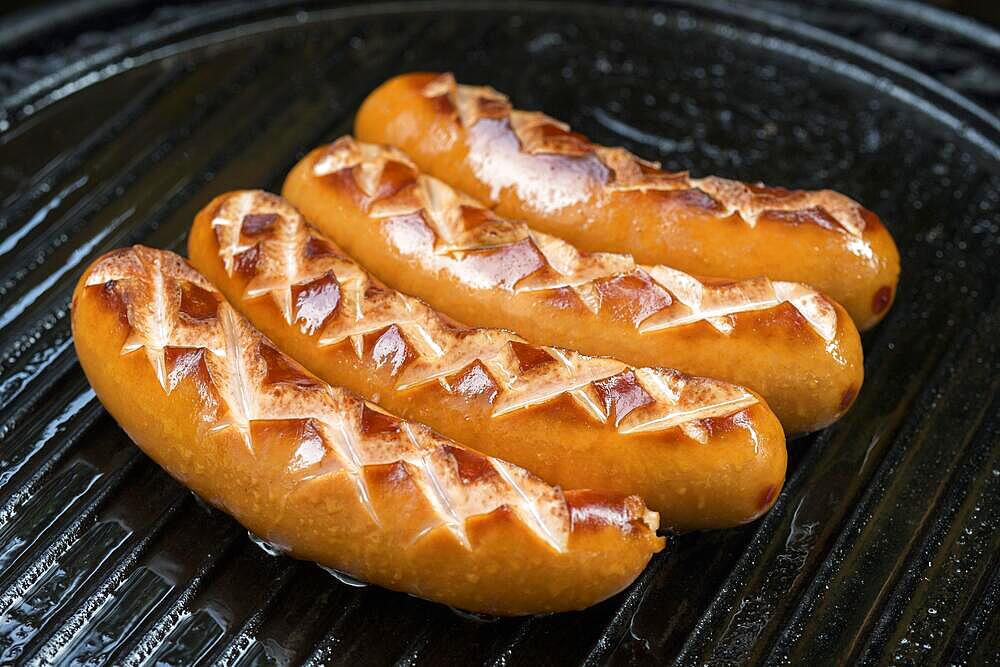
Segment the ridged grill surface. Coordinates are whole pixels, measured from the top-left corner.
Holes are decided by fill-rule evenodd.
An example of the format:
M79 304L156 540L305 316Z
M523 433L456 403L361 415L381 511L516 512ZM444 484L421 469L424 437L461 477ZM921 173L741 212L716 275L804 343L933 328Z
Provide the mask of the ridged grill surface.
M0 664L299 664L648 664L999 663L1000 659L1000 270L1000 128L995 80L1000 34L918 5L867 0L830 4L677 2L629 8L557 3L511 4L427 3L350 5L216 2L162 7L102 0L82 14L51 14L41 27L21 22L0 28L0 292ZM678 537L627 591L584 612L522 619L474 619L402 594L345 585L314 565L267 555L231 518L206 507L143 455L103 410L77 365L69 334L68 301L74 282L93 257L134 241L181 251L193 215L218 192L247 186L278 190L284 173L307 149L350 130L353 111L372 87L393 74L414 69L454 70L460 81L494 84L524 108L544 109L606 144L620 144L667 167L808 188L834 187L881 214L899 242L904 270L896 305L884 323L865 336L866 385L848 417L819 434L792 442L788 483L767 517L742 529Z

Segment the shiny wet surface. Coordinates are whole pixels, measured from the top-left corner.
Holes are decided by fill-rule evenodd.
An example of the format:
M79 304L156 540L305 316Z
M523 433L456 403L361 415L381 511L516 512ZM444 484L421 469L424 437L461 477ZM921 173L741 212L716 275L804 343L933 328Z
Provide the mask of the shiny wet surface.
M773 3L738 11L688 4L626 10L553 4L499 9L425 5L391 16L400 6L255 10L224 2L162 10L100 36L54 49L65 58L25 84L15 62L3 72L5 116L0 117L0 634L0 662L41 661L189 664L200 659L245 664L430 662L507 664L792 661L994 661L1000 641L1000 525L1000 426L997 271L1000 132L979 109L939 88L949 74L926 79L856 45L880 48L898 58L903 37L954 53L958 65L976 56L976 35L931 20L876 12L834 22L835 10L796 10ZM397 72L421 69L453 69L460 81L493 84L523 108L542 108L605 144L620 144L667 167L803 188L834 187L879 212L899 243L904 268L899 294L885 322L865 336L867 380L852 411L833 428L790 444L789 481L768 517L738 530L681 536L627 591L585 612L524 619L480 619L379 588L345 585L313 565L263 553L233 520L201 504L137 450L97 403L76 363L69 337L68 300L74 281L94 256L130 242L181 250L193 215L217 193L243 187L279 188L284 172L311 147L349 131L352 111L375 85ZM852 41L803 28L798 18L829 29L841 24ZM963 89L989 108L995 101L968 83Z

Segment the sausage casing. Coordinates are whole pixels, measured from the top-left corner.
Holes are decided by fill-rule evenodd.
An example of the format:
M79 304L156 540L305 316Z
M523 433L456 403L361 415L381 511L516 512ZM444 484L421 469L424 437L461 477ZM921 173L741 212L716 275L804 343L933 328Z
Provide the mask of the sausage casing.
M506 615L581 609L611 595L631 582L663 543L655 534L658 518L636 497L585 491L561 491L517 466L470 451L415 423L399 420L350 392L322 382L276 348L233 309L205 279L175 254L137 246L114 251L95 261L80 279L73 297L72 326L79 359L100 400L134 441L169 473L259 535L299 558L311 560L386 587L469 610Z
M786 461L784 434L776 417L756 394L734 385L662 369L633 368L613 359L587 357L576 352L532 345L507 330L464 328L446 320L422 302L386 288L310 226L286 200L262 191L237 191L217 197L197 215L189 239L189 260L265 335L324 381L353 390L398 415L427 424L447 437L529 469L548 481L569 488L593 488L640 495L661 516L661 524L678 531L733 526L754 519L772 504L783 483Z
M505 96L488 87L457 85L451 74L408 74L391 79L371 94L357 114L355 130L359 140L394 145L405 151L422 170L492 206L501 215L525 221L534 228L563 238L584 250L629 253L642 263L663 264L694 274L746 278L760 277L811 284L843 305L862 331L873 326L884 316L894 299L899 271L899 254L893 239L877 215L835 191L794 191L714 177L692 178L686 173L669 173L621 148L599 147L543 113L514 110Z
M469 325L510 328L531 342L613 357L637 366L676 368L694 375L717 378L753 389L763 396L788 433L804 433L828 425L852 404L864 377L858 332L842 307L806 285L761 279L738 281L702 280L667 267L637 265L630 256L606 253L582 253L568 243L497 216L436 179L422 174L399 150L357 142L347 137L310 153L293 168L284 185L284 195L317 228L380 280Z

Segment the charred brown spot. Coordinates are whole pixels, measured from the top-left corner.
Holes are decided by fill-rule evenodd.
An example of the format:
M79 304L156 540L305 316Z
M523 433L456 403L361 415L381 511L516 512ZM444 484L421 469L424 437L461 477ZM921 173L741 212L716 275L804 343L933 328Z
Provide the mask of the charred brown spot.
M392 325L380 334L373 334L377 336L372 347L372 357L378 369L387 368L392 376L396 376L405 366L409 361L416 357L416 353L407 341L404 335L397 325Z
M417 486L408 464L403 461L396 461L389 463L365 465L361 470L361 474L369 491L369 496L377 515L387 511L391 512L398 511L398 501L406 503L408 515L412 520L431 525L431 517L437 517L423 499L421 491ZM419 529L413 534L419 534ZM359 504L359 509L364 506Z
M521 372L526 373L536 368L546 365L555 361L554 357L542 348L540 347L516 341L509 341L509 346L518 363Z
M874 295L872 301L872 310L874 314L880 314L886 311L892 300L893 294L893 288L887 285L879 288Z
M460 205L461 217L461 222L466 230L470 230L481 226L485 224L497 222L498 218L493 212L487 209L473 206Z
M844 393L840 402L840 410L846 410L853 402L858 394L858 389L854 386L850 386Z
M205 350L201 348L166 347L164 351L164 355L167 372L167 391L174 391L183 381L188 380L198 394L200 407L204 410L199 417L208 420L214 420L218 418L221 401L218 390L212 379L205 360Z
M256 274L260 253L259 245L255 245L234 256L234 264L235 272L245 277L251 277Z
M473 273L487 280L490 286L497 286L511 290L519 281L546 266L546 261L530 239L524 239L518 242L487 250L472 252L467 255L462 262Z
M481 97L477 99L477 115L481 118L503 119L510 113L511 109L509 103L501 99Z
M433 116L449 116L453 118L456 123L459 122L459 116L456 108L447 95L441 95L433 97L426 98L428 103L431 107Z
M182 281L180 285L181 289L180 312L189 319L200 321L213 319L217 316L217 312L220 301L218 295L191 282Z
M378 200L394 196L403 189L413 184L416 180L417 173L409 166L401 162L389 160L384 165L379 182L373 195L373 200Z
M320 388L322 384L289 357L267 344L261 343L258 347L258 353L264 361L266 366L265 384L270 385L284 384L308 388Z
M272 419L270 420L252 420L250 423L251 434L254 439L263 438L281 442L297 442L303 429L303 423L309 420L297 419Z
M697 188L686 188L674 190L650 190L665 203L670 206L699 209L715 213L720 213L726 210L724 206L709 194Z
M444 451L451 455L455 461L458 473L464 484L471 484L484 480L498 478L499 475L486 457L466 449L450 445L443 445Z
M597 529L610 526L629 532L637 528L648 529L642 518L644 507L641 500L634 496L604 493L591 490L574 490L565 492L565 498L570 510L570 514L573 530Z
M487 513L472 517L467 522L468 534L473 545L477 542L480 531L491 530L504 525L511 526L524 526L523 522L520 518L515 510L506 503Z
M468 398L484 398L488 403L492 404L499 392L499 388L493 377L480 362L475 361L457 374L457 379L450 379L449 384L458 395Z
M367 434L390 433L399 433L401 428L400 420L390 415L385 414L377 410L373 409L366 404L362 407L361 422L361 432Z
M584 308L580 296L570 288L566 287L551 289L538 293L544 296L546 304L552 308L558 310L574 311Z
M604 405L605 413L614 415L614 423L616 428L626 416L634 410L650 404L654 402L654 398L641 386L632 370L628 370L616 375L600 380L596 380L593 384Z
M795 226L804 225L814 225L832 231L839 231L842 227L838 221L822 208L814 207L792 210L766 210L760 214L759 219Z
M594 286L600 294L602 307L609 309L615 314L615 318L630 321L634 326L638 326L649 317L671 305L673 300L668 292L654 283L644 271L638 270L633 272L595 281Z
M264 233L272 229L280 217L275 213L252 213L244 216L241 225L241 234L249 236L256 236Z
M319 464L326 456L326 446L317 422L310 418L290 418L286 419L254 420L250 422L251 436L254 440L281 443L279 447L268 450L267 454L283 456L288 470L293 472L303 470Z
M723 437L724 435L737 429L753 430L753 425L748 410L741 410L741 411L722 417L709 417L698 420L694 423L703 430L708 437L709 441L713 441Z
M873 212L863 207L858 206L859 212L865 224L865 231L868 232L874 231L880 229L884 226L879 216Z
M310 236L305 245L304 254L307 259L314 259L331 256L339 256L339 254L332 244L325 239L314 236Z
M315 177L319 183L334 190L350 194L354 202L359 205L364 206L368 198L358 185L354 177L352 168L345 168L328 173L322 176Z
M323 328L336 311L341 299L340 286L332 272L328 272L322 276L305 283L296 284L292 288L292 296L295 306L295 313L296 321L302 324L306 335L312 335Z
M120 322L124 325L129 325L127 308L123 297L118 287L117 281L113 280L109 280L102 284L99 288L100 299L106 308L116 314Z
M199 348L166 347L164 351L165 363L167 371L167 387L170 392L177 387L181 381L189 378L205 384L212 382L204 359L205 349Z

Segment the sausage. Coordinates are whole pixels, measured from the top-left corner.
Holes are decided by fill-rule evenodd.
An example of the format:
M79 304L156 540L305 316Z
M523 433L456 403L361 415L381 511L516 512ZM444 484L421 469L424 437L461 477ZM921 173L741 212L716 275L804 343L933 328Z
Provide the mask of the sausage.
M399 420L350 392L322 382L284 354L240 316L204 278L175 254L137 246L114 251L96 260L82 276L72 298L72 327L79 360L98 397L130 437L170 474L260 536L298 558L307 559L385 587L468 610L505 616L585 608L629 585L664 542L655 534L659 518L636 497L581 490L564 492L516 466L461 447L417 423Z
M599 146L543 113L514 110L506 97L489 87L457 85L452 75L423 73L399 76L383 84L366 99L356 117L355 134L362 141L395 145L405 151L422 170L490 205L501 215L526 221L534 229L561 237L584 250L629 253L642 263L664 264L689 273L744 279L760 276L812 285L843 305L861 330L867 330L881 320L894 300L899 272L899 253L891 236L877 215L838 192L787 190L714 177L692 178L685 172L671 173L620 148Z
M523 223L502 219L436 179L420 173L402 152L345 138L310 153L293 168L284 184L284 196L315 226L381 281L422 300L449 316L469 325L510 328L532 343L574 349L586 354L610 356L637 366L666 367L746 386L762 395L789 434L806 432L828 425L851 405L863 381L862 354L858 332L842 307L805 285L759 279L740 281L703 280L664 266L637 265L629 255L581 252L560 239L530 229Z
M197 215L189 237L189 261L219 289L232 304L279 347L325 381L348 388L406 418L424 423L450 438L529 469L546 480L569 488L596 488L639 495L661 516L661 524L677 531L735 526L757 517L772 505L783 483L786 461L784 434L776 417L757 395L738 386L663 369L633 368L613 359L587 357L572 351L531 345L507 330L463 328L444 319L422 302L386 288L310 226L286 200L262 191L238 191L219 196Z

